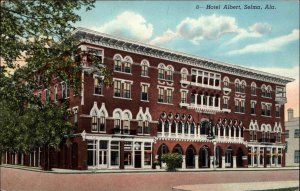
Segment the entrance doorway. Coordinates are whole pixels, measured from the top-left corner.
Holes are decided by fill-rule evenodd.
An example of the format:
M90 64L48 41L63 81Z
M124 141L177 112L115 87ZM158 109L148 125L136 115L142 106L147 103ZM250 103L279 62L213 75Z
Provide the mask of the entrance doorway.
M201 148L200 153L200 167L203 168L209 168L209 153L208 148L209 147L205 146Z
M186 152L186 168L194 168L195 166L195 162L194 157L195 153L193 148L189 147Z
M135 151L135 163L134 167L137 168L141 168L141 151Z
M242 159L244 154L242 149L240 147L237 152L237 167L243 167L243 160Z

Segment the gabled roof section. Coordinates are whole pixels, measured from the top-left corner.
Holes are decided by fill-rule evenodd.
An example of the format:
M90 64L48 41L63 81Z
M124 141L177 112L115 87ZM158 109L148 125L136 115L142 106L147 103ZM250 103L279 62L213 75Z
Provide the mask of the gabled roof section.
M140 42L132 40L125 39L95 31L88 29L79 27L71 33L82 42L98 45L105 47L112 48L120 50L134 53L147 56L163 59L184 64L211 70L244 77L277 84L284 85L295 80L292 78L277 75L237 65L230 64L223 62L201 57L167 49L154 46Z

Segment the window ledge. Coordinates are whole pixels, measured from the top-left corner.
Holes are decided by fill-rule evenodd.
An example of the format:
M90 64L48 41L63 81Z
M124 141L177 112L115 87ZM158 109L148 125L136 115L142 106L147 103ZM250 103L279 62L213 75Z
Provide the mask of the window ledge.
M172 103L168 103L160 102L156 102L159 104L170 105L175 105Z
M119 71L114 70L114 72L123 74L132 75L134 74L130 73Z
M141 75L141 77L147 78L151 78L149 76L145 76Z
M237 114L244 114L246 113L238 112L234 112Z
M256 116L256 114L249 114L252 116Z
M142 102L151 102L148 100L139 100Z
M103 97L105 95L101 94L93 94L93 96L98 96Z
M126 100L132 100L132 98L128 98L120 97L113 96L113 98L121 99Z
M262 115L260 116L272 118L272 116Z

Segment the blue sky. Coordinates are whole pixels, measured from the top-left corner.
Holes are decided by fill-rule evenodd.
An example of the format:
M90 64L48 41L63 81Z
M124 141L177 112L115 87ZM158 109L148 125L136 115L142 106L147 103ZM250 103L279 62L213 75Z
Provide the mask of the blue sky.
M290 86L299 86L299 1L185 1L115 1L96 1L95 8L87 13L83 10L78 12L82 19L76 26L84 27L106 33L148 43L157 46L188 53L212 59L253 68L297 79ZM241 6L241 9L232 9L234 10L223 9L224 5ZM245 5L261 6L261 9L244 9ZM207 5L220 5L220 9L206 9ZM272 5L276 9L265 9L265 5ZM299 88L297 88L298 102L297 106L299 107ZM197 5L204 8L196 9Z

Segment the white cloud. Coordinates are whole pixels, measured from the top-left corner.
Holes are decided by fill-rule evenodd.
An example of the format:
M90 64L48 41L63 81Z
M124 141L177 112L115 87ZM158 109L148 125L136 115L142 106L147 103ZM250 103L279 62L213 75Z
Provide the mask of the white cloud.
M118 36L121 36L129 38L143 41L147 40L151 38L153 33L153 26L152 24L147 22L144 17L137 13L133 12L125 11L119 15L114 19L102 25L101 27L93 28L95 30L106 33Z
M209 16L201 16L197 19L187 18L180 22L177 26L175 32L169 30L161 36L154 39L151 43L157 45L169 42L170 41L177 37L183 38L189 40L194 43L198 43L200 41L204 39L214 40L219 38L223 35L227 33L234 33L238 32L238 27L234 17L225 16L211 15Z
M265 34L270 32L272 30L272 26L270 24L266 23L256 23L249 27L249 30L241 29L239 29L238 34L225 44L226 45L232 44L237 42L243 39L250 38L256 38L260 37Z
M272 52L280 50L280 48L289 43L298 39L299 39L299 29L294 29L291 34L286 35L271 39L265 42L248 45L241 49L229 51L227 54L231 55L242 54L250 53L265 52Z

